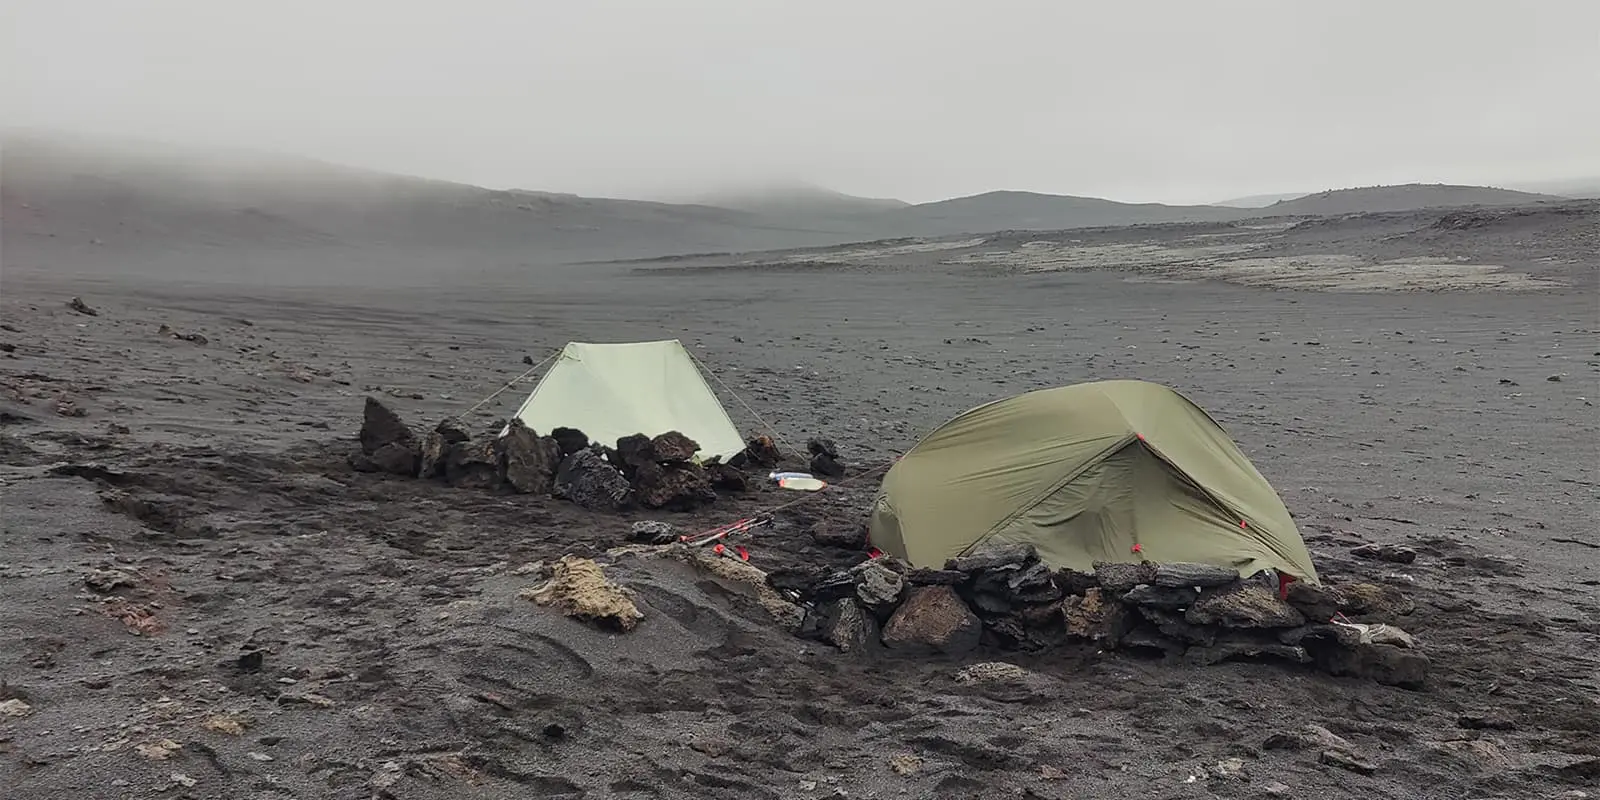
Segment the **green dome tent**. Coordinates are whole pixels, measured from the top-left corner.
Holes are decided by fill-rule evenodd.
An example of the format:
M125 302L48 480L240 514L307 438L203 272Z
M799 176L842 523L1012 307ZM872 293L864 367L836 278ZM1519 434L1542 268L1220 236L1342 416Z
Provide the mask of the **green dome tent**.
M1094 562L1196 562L1236 568L1244 577L1269 568L1298 580L1319 581L1303 541L1281 498L1207 412L1170 388L1138 380L1112 380L1034 391L974 408L952 419L924 438L886 473L868 524L871 544L916 566L934 567L983 545L1032 543L1047 564L1089 571Z

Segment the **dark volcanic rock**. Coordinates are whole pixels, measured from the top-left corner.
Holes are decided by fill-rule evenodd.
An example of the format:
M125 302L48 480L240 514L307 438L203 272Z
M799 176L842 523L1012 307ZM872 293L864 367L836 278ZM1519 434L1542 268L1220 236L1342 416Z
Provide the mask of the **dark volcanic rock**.
M502 476L496 440L490 438L485 440L463 442L451 446L444 460L444 477L451 486L465 488L492 489L498 486Z
M1303 614L1278 597L1276 593L1263 585L1252 583L1237 583L1231 586L1217 587L1203 591L1198 599L1188 608L1184 618L1192 624L1211 625L1240 628L1289 628L1301 626L1306 622Z
M553 494L557 497L568 500L583 508L591 510L618 510L630 505L631 491L627 479L593 450L582 449L564 458L557 470L553 486Z
M835 458L824 453L820 453L812 456L809 463L809 469L812 474L835 478L844 476L846 471L843 465Z
M1414 603L1395 587L1384 585L1364 583L1342 585L1337 589L1345 599L1348 613L1358 616L1367 617L1386 622L1396 621L1400 617L1411 614L1415 609Z
M748 491L751 487L750 479L742 472L729 464L722 463L714 459L703 466L713 489L718 492L741 493Z
M747 467L770 468L778 466L782 459L782 455L770 437L764 436L758 436L748 440L744 450L732 457L728 462L733 466L742 468Z
M958 585L966 581L967 575L961 572L952 570L937 570L925 568L915 568L906 572L903 578L906 583L913 586L944 585Z
M1017 566L1037 560L1037 550L1030 544L1017 544L1011 545L987 546L972 554L947 560L945 569L970 573L982 570L1011 566Z
M884 644L893 650L911 652L935 652L953 655L969 652L978 646L982 633L982 626L979 620L951 588L944 586L922 586L914 589L891 617L884 628L882 638Z
M1227 585L1239 579L1239 573L1234 569L1199 563L1162 563L1155 566L1154 578L1150 583L1160 587L1193 587L1204 588Z
M1284 644L1271 638L1245 636L1236 633L1220 637L1208 646L1197 645L1189 647L1183 654L1183 662L1195 666L1207 666L1238 658L1255 658L1266 656L1283 659L1296 663L1307 663L1311 659L1302 647Z
M854 550L859 550L865 547L867 539L867 530L865 525L861 523L837 522L824 519L814 524L810 533L812 540L820 546Z
M1344 609L1346 605L1345 599L1339 591L1329 586L1311 584L1303 581L1294 581L1287 587L1286 598L1288 603L1299 610L1310 620L1326 622Z
M705 473L699 466L691 463L647 463L636 467L632 485L633 493L639 504L647 508L677 511L689 511L714 502L718 497Z
M839 459L839 453L836 444L830 439L819 437L808 439L807 446L807 452L813 456L820 455L825 455L832 459Z
M1347 675L1373 680L1379 683L1413 689L1424 688L1431 663L1430 659L1419 651L1386 644L1362 644L1353 648L1332 644L1327 640L1307 637L1302 643L1317 668L1336 676Z
M550 432L549 436L557 441L561 454L565 458L589 447L589 437L581 430L565 427L556 427Z
M678 431L669 431L656 436L650 440L650 448L654 460L661 463L684 462L691 462L701 447L698 443Z
M462 427L457 419L452 418L443 420L431 431L424 436L420 447L418 477L427 479L444 474L446 460L450 450L453 445L470 441L470 434Z
M1181 613L1145 606L1137 607L1138 614L1153 624L1160 633L1173 639L1204 646L1208 646L1215 642L1218 633L1217 629L1188 622Z
M833 601L819 610L817 627L819 638L845 652L862 652L881 647L878 620L854 599L848 597Z
M1099 587L1098 578L1092 573L1087 573L1067 568L1063 568L1053 573L1052 580L1065 596L1083 596L1088 589Z
M1139 585L1121 597L1123 603L1175 610L1185 609L1199 597L1199 591L1190 586L1167 586Z
M1093 566L1098 585L1110 594L1119 596L1127 593L1140 584L1153 584L1155 579L1155 565L1147 563L1134 564L1130 563L1097 562Z
M364 401L363 422L359 435L362 452L371 455L386 446L395 444L411 447L416 447L416 438L414 434L393 411L373 397L367 396Z
M1393 563L1410 564L1416 560L1417 552L1411 548L1397 545L1373 544L1359 546L1350 551L1352 555L1362 558Z
M553 438L540 437L518 419L513 419L506 435L496 440L500 461L502 465L505 482L519 493L546 494L552 492L555 473L562 459L558 443Z
M822 565L803 565L792 567L783 567L768 572L765 580L768 585L780 591L793 592L804 600L809 600L814 597L813 586L834 575L837 571ZM853 580L849 582L853 592Z
M634 523L630 526L629 541L653 544L667 544L677 540L679 534L674 526L669 523L653 520L641 520Z
M420 451L414 444L390 443L380 447L375 451L365 456L366 461L370 463L376 471L402 476L410 477L418 475L420 460Z
M67 304L68 308L80 314L91 316L99 316L99 311L89 306L80 297L73 297Z
M638 466L656 461L650 438L642 434L633 434L617 439L615 450L608 454L608 460L631 481Z
M1279 632L1278 638L1283 644L1312 647L1339 647L1351 649L1361 645L1361 636L1358 630L1350 627L1323 623L1316 623Z
M877 614L886 614L893 609L904 593L905 586L902 575L876 561L868 561L851 570L857 576L856 597L863 607Z

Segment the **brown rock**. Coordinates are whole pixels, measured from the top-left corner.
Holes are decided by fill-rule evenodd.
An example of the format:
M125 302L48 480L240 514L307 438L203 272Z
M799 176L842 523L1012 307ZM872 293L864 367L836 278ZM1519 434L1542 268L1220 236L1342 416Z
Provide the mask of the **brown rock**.
M729 463L736 467L742 467L749 466L761 468L770 468L778 466L782 459L782 455L770 437L762 435L752 438L747 443L746 448L731 458Z
M688 462L693 460L694 456L700 449L700 445L679 431L669 431L653 437L650 443L650 449L654 460L661 463Z
M878 621L873 615L865 611L854 598L844 598L828 604L822 613L818 631L820 638L844 652L862 652L881 647Z
M513 419L505 436L496 440L500 461L503 466L505 482L519 493L546 494L552 492L555 473L561 461L559 444L552 438L538 436L519 419Z
M1083 596L1087 590L1098 586L1098 578L1092 573L1087 573L1063 567L1052 575L1052 580L1064 595L1075 596Z
M882 639L884 644L894 650L911 652L930 651L953 655L969 652L977 647L982 633L982 624L949 586L922 586L912 590L907 598L893 614L884 628Z
M1102 588L1090 588L1081 596L1068 596L1061 604L1067 633L1077 637L1106 642L1114 647L1120 638L1136 626L1137 618L1122 604L1106 598Z
M1252 583L1237 583L1233 585L1204 590L1187 611L1184 618L1191 624L1204 625L1217 625L1236 628L1289 628L1301 626L1306 622L1304 615L1277 596L1276 592L1263 585Z
M622 632L631 631L643 617L627 592L606 578L599 565L592 560L570 556L565 556L553 566L551 579L541 587L526 589L520 593L523 598L541 605L553 606L565 614L584 620L604 629Z
M646 508L680 511L690 511L715 501L717 496L703 470L697 465L690 463L646 463L636 467L631 485L635 499Z

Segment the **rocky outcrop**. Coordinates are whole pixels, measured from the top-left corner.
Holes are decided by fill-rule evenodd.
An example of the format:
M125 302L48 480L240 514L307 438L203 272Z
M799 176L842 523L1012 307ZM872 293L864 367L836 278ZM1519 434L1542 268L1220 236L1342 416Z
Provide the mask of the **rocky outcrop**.
M892 650L903 652L928 652L956 655L969 652L978 646L982 633L982 624L952 588L944 586L925 586L914 589L890 618L883 631L883 644Z
M626 478L594 450L584 449L576 452L563 459L556 472L553 482L553 495L568 500L583 508L591 510L618 511L631 504L632 491Z

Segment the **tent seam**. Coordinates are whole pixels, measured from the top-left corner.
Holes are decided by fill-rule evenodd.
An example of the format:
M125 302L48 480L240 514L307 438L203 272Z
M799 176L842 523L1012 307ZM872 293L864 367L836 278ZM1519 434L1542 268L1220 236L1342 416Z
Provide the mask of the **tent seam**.
M1130 432L1059 480L1051 484L1034 498L994 524L967 547L960 551L957 556L969 555L995 535L997 531L1028 512L1091 468L1099 464L1111 455L1119 451L1130 443L1138 441L1137 434Z

